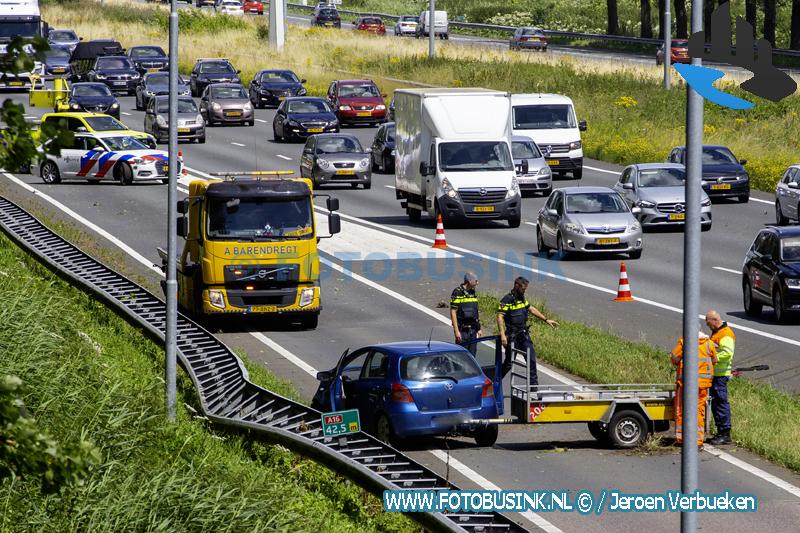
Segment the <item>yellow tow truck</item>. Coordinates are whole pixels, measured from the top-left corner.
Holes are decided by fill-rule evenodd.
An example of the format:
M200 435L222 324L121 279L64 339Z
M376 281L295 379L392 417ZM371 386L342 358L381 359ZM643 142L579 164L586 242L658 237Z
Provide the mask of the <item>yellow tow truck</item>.
M178 299L180 307L197 316L233 314L283 315L309 329L316 328L321 307L317 242L341 231L337 199L327 195L328 225L329 236L319 237L314 212L312 182L307 179L292 177L292 171L263 172L227 172L210 174L221 179L196 179L190 183L188 197L178 202L178 232L186 241L177 263ZM167 255L163 248L158 250L165 270Z
M54 112L69 111L69 97L70 89L68 80L63 77L34 75L32 78L32 85L29 95L29 105L32 107L51 107Z

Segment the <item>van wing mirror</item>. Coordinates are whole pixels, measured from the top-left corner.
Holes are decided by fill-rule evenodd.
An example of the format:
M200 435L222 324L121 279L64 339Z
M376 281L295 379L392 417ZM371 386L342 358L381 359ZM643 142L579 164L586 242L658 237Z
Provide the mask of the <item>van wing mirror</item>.
M185 214L188 212L189 208L189 204L188 199L182 199L177 201L177 212L181 214Z
M327 210L332 212L334 211L338 211L339 209L339 202L338 198L332 197L328 197L326 201L326 204Z
M579 130L582 131L586 131L587 129L587 122L584 120L580 120L578 124Z
M420 168L420 174L423 176L428 176L433 174L433 167L427 163L425 162L421 162L420 165L419 170Z
M339 214L335 213L329 213L328 220L329 232L331 236L337 234L341 232L341 222Z
M177 232L176 230L177 235L181 237L186 238L188 234L188 228L187 221L186 217L182 216L177 218Z

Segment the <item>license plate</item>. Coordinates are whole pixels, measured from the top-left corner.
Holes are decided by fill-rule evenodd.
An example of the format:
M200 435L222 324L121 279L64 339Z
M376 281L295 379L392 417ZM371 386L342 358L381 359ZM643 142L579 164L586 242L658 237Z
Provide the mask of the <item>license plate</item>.
M166 174L169 170L169 165L164 165L164 171Z
M122 81L115 81L114 80L113 85L118 86L125 86L126 84L126 82Z
M51 70L55 73L61 73L65 72L65 69L63 68L56 68Z
M473 208L473 212L492 212L496 209L495 208L494 206L477 206Z
M309 128L307 131L310 133L319 133L323 131L323 128Z
M559 160L546 160L546 163L551 166L557 166L560 164Z
M668 220L671 221L681 221L685 220L685 214L683 213L678 213L676 214L669 214L668 216Z
M728 184L713 184L715 185L711 185L711 189L714 190L730 190L732 185Z
M190 133L191 129L189 128L179 128L177 129L178 133Z
M356 115L362 117L364 117L371 116L371 112L357 112Z
M619 244L620 241L619 238L598 238L600 239L596 239L596 244L601 245L612 245Z
M242 115L242 112L237 111L234 111L230 112L226 112L226 116L233 117L238 117Z
M326 23L323 25L327 26L331 26L331 27L335 25L332 23Z
M355 175L355 171L353 170L337 170L336 173L338 175Z
M156 68L149 68L148 67L147 72L159 72L160 69Z
M249 312L254 313L272 313L277 312L277 306L252 306L248 308Z
M8 84L11 86L23 86L24 84L24 82L18 81L12 81Z
M279 101L281 101L285 100L286 96L280 96L278 97Z

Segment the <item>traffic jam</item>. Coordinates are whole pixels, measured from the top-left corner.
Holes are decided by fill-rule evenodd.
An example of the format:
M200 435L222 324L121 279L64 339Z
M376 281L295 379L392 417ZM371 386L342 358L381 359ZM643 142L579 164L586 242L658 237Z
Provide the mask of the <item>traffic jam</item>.
M113 181L124 187L143 182L167 183L171 164L183 178L193 162L182 154L194 144L215 143L215 133L265 123L272 135L258 142L279 144L297 165L288 172L224 172L188 183L189 198L179 205L182 254L178 276L181 309L196 316L279 314L312 331L323 316L317 243L342 231L335 189L362 189L368 203L377 177L387 176L396 201L394 214L438 229L467 228L494 220L525 231L536 254L550 259L592 261L616 257L636 263L650 247L658 248L671 232L681 232L685 219L686 147L677 146L665 151L663 161L639 161L608 177L606 186L580 184L585 172L582 133L592 126L579 116L569 94L515 94L480 88L407 88L388 94L372 79L331 79L324 95L308 95L305 78L292 70L265 65L249 80L231 59L199 56L178 83L177 135L182 147L177 161L168 161L169 105L168 55L161 47L143 42L126 49L114 38L85 40L67 27L49 32L50 49L42 73L30 76L29 105L46 111L39 122L63 126L75 133L71 142L29 171L50 186L73 181ZM525 325L530 315L552 323L526 299L527 279L517 279L506 303L497 308L498 336L482 336L473 281L468 272L450 302L457 344L427 339L351 347L331 369L317 373L319 383L312 405L325 413L357 410L357 426L396 446L423 436L463 435L474 439L478 446L493 446L503 424L582 422L596 439L622 449L642 445L650 433L667 431L675 417L675 389L656 385L584 385L578 390L537 384L535 358ZM800 164L787 167L775 190L774 223L753 235L741 271L741 313L789 324L800 310ZM702 146L702 231L717 232L714 213L749 203L751 194L747 163L724 145ZM432 30L426 14L402 16L389 30L379 17L363 16L354 24L355 30L382 35L449 38L447 27L436 15ZM546 52L548 38L537 28L520 28L511 37L509 48ZM262 3L221 1L213 8L221 12L263 14ZM341 16L327 4L314 10L311 25L341 27ZM327 233L319 235L313 199L327 196ZM686 62L684 43L676 43L671 61ZM524 208L531 197L542 199L537 213ZM511 385L511 410L507 413L504 392ZM135 112L121 114L123 102Z

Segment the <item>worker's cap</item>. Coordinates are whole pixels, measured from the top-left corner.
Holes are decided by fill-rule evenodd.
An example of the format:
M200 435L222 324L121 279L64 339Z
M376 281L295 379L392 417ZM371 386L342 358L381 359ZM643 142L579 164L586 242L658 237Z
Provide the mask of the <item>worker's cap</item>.
M476 274L472 272L468 272L464 274L464 282L473 283L478 281L478 278Z

